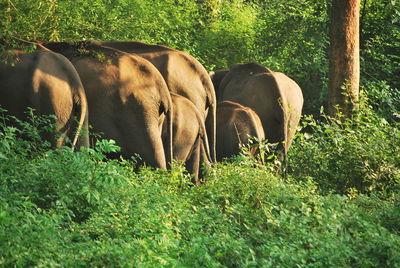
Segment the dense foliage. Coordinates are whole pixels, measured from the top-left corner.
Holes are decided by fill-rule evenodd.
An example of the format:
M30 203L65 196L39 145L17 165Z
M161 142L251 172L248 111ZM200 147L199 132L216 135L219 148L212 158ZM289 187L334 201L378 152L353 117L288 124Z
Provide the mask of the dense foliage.
M39 118L30 113L30 123L0 118L0 266L64 266L227 267L398 267L400 262L400 132L399 127L400 93L400 19L399 0L361 0L361 60L362 109L347 120L330 119L319 110L326 98L328 61L328 0L195 0L165 0L161 1L139 0L1 0L0 5L0 35L7 46L19 47L23 44L14 37L30 40L134 40L162 44L189 52L201 61L208 69L225 68L238 62L255 61L293 77L302 87L305 98L303 125L292 146L281 174L275 174L273 163L263 166L244 154L212 167L204 185L197 187L191 186L189 177L178 165L169 171L154 170L144 167L137 167L134 160L106 160L104 154L118 149L111 141L98 142L96 148L74 152L65 147L53 150L39 138L41 133L51 131L51 118Z
M295 144L289 153L291 161L287 164L288 171L300 177L308 177L317 183L322 193L332 192L351 195L359 193L374 194L387 198L400 190L400 128L398 124L390 124L384 119L378 116L369 109L365 108L355 113L351 119L343 120L326 117L324 122L317 122L310 117L303 120L303 125L307 132L298 135L295 140Z
M105 161L103 153L115 149L115 145L106 141L99 142L95 149L85 149L80 152L73 152L67 147L51 150L45 146L30 147L41 139L36 135L31 135L29 144L20 138L26 133L38 133L38 127L23 122L23 127L1 126L0 139L0 266L51 266L74 267L78 266L213 267L333 267L396 267L400 262L400 192L398 188L400 170L397 152L391 152L382 160L369 155L375 148L369 148L371 140L356 142L362 134L349 132L348 126L328 124L322 126L310 137L302 134L294 145L291 161L300 161L300 166L290 164L285 176L277 176L270 165L263 165L243 155L228 162L215 165L203 186L192 186L188 175L178 166L169 171L141 168L136 172L134 161ZM357 128L378 134L372 140L379 146L393 139L387 135L381 135L377 129L381 123L365 119L359 119ZM357 166L363 157L372 162L366 170L353 170L346 158ZM333 141L337 143L340 152L329 155ZM333 192L355 189L347 195L338 195ZM359 184L351 185L356 176L360 176ZM334 170L331 182L326 174ZM304 154L313 155L313 159L302 155L301 147ZM385 164L377 167L373 161ZM362 155L353 155L361 149ZM320 170L312 170L319 164ZM33 117L32 122L39 122Z

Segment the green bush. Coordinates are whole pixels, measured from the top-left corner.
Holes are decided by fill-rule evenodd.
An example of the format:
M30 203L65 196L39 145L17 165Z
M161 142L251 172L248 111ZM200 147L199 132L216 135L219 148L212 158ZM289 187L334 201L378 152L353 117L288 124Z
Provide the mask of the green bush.
M400 30L399 25L400 19L400 13L399 4L395 1L381 0L379 1L364 1L361 13L361 83L374 109L384 116L387 120L399 122L400 98L399 88L400 80L399 76L400 66L399 60L400 56L398 49L400 46Z
M189 176L177 165L168 171L137 167L132 161L105 161L103 152L109 152L117 149L112 142L100 141L95 149L84 149L79 152L73 152L68 148L42 151L32 155L19 153L25 145L18 136L8 133L7 126L3 125L0 132L0 203L0 266L142 266L217 267L292 267L297 265L319 267L335 266L344 267L394 267L399 263L400 229L400 196L393 181L379 181L370 192L371 196L360 194L348 197L335 194L319 194L324 181L313 180L309 174L295 170L283 177L276 175L271 169L243 156L213 166L204 184L194 187ZM310 152L311 139L318 140L317 146L324 148L334 138L340 150L355 150L355 143L349 142L353 147L345 148L341 143L346 133L358 136L357 128L368 132L377 143L389 129L379 129L372 115L360 114L353 134L345 123L331 122L329 127L323 125L311 138L299 137L293 146L301 163L300 144L306 152ZM380 199L375 194L380 187L387 190L391 186L391 199ZM385 159L386 166L396 156L390 153ZM338 169L347 167L345 161L339 161ZM345 172L353 175L353 169ZM339 132L335 136L332 130Z
M212 15L203 23L203 31L199 33L198 48L200 55L204 55L203 59L208 67L212 69L217 68L226 68L236 63L247 61L256 61L255 55L256 49L254 46L258 35L254 26L256 24L257 16L259 12L255 7L247 5L241 1L221 1L211 12Z
M364 83L365 93L367 98L368 98L372 108L379 113L382 117L386 118L390 122L400 122L400 91L397 89L390 86L387 81L379 80L381 81L376 81L368 81Z
M255 51L258 57L257 61L273 70L283 72L296 81L302 89L305 100L304 109L305 114L315 113L323 103L326 97L327 88L328 58L327 52L329 44L328 30L329 26L328 15L328 1L307 1L295 0L283 2L284 1L268 1L260 2L262 10L258 18L258 27L259 36L256 40L256 47Z
M54 115L44 116L38 116L34 113L34 109L28 108L24 116L26 120L22 120L13 116L8 115L7 111L0 107L0 128L2 131L0 134L1 141L0 146L0 159L8 160L10 155L13 156L17 153L18 154L28 158L37 156L37 154L41 154L49 149L51 145L49 141L43 141L41 137L56 137L55 126L54 121L55 117Z
M336 193L347 194L363 193L368 194L375 192L384 195L399 191L400 175L400 132L398 124L391 124L366 107L354 114L352 118L344 120L325 117L325 121L317 122L311 117L306 117L303 121L303 127L307 132L298 134L289 153L288 172L300 177L311 177L324 192L332 191Z

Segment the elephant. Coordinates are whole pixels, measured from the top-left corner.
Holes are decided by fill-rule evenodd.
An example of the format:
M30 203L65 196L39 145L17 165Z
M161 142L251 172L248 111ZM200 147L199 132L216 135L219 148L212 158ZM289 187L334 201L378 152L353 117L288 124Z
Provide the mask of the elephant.
M80 78L75 68L67 58L57 53L46 51L25 52L21 50L15 49L6 51L0 56L0 106L8 111L8 113L23 121L27 120L26 112L29 106L34 109L35 114L44 115L55 115L55 133L51 134L43 134L43 139L49 141L53 147L66 145L67 136L72 143L72 149L83 146L89 147L88 124L88 105L86 95Z
M250 137L254 137L258 140L262 140L265 139L265 134L259 117L252 109L235 102L229 101L223 101L218 103L217 108L217 161L221 161L225 158L239 154L241 147L249 144ZM257 147L255 147L250 150L251 155L256 155L259 151Z
M117 145L121 147L120 155L125 158L129 158L137 154L141 157L141 161L152 167L165 169L172 158L172 104L170 94L163 78L157 69L148 61L141 57L113 49L104 47L95 42L87 41L73 43L61 42L48 42L43 45L47 48L62 54L70 60L77 70L85 88L89 106L90 119L89 123L92 127L94 132L101 133L103 138L115 140ZM163 122L166 121L167 129L165 148L164 148L161 135ZM111 154L110 158L120 156Z
M275 72L257 63L243 63L234 65L224 77L221 82L218 88L220 99L233 101L241 104L254 110L261 120L268 142L273 143L278 143L278 152L280 152L280 159L284 160L290 147L301 116L303 104L303 96L302 91L295 81L284 74L279 72Z
M171 92L171 96L173 108L173 158L180 161L184 162L187 171L191 173L193 177L192 180L194 184L199 184L203 174L201 172L201 164L207 164L210 160L210 155L206 130L202 116L193 103L188 100L188 99Z
M211 80L205 68L193 57L187 53L164 46L160 45L153 45L140 42L128 41L123 42L117 41L108 42L100 42L101 45L114 48L129 53L136 54L150 61L160 72L164 78L170 91L187 98L194 104L202 115L206 124L210 145L210 149L212 160L215 161L215 157L216 121L216 100L214 88Z

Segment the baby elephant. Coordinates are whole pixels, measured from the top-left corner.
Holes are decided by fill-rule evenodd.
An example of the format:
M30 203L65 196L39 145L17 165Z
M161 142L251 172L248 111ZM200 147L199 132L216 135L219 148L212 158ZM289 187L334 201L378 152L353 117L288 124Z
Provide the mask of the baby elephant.
M203 179L203 175L200 165L209 163L211 159L210 155L209 146L206 130L201 113L198 110L194 104L186 98L171 92L173 111L173 159L184 162L187 171L192 174L192 182L195 184L199 184L200 180ZM163 136L165 137L165 125L164 128L164 132Z
M236 155L240 152L240 147L249 143L249 137L251 136L261 140L265 138L264 130L259 117L252 109L231 101L223 101L218 103L217 108L217 161L220 161L224 158ZM258 153L258 148L253 148L250 153L254 155Z

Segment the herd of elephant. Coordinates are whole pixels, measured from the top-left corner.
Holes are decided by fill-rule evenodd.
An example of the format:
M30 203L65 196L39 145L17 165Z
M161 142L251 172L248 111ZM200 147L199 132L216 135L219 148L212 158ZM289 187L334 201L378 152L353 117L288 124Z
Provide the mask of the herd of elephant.
M16 117L25 120L27 107L31 107L39 114L54 114L56 119L56 130L59 135L44 138L56 146L64 145L67 136L75 148L93 145L88 132L100 133L102 138L115 140L122 150L117 154L108 156L129 158L138 154L145 164L158 168L166 168L173 159L182 160L196 183L200 180L202 163L217 161L238 153L240 145L248 143L250 136L276 143L285 157L300 119L303 102L302 90L294 81L282 73L274 72L263 66L255 63L236 64L228 70L208 72L195 58L184 52L159 45L152 45L139 42L102 42L89 40L80 42L42 42L34 52L26 52L16 49L4 52L0 57L0 106Z

